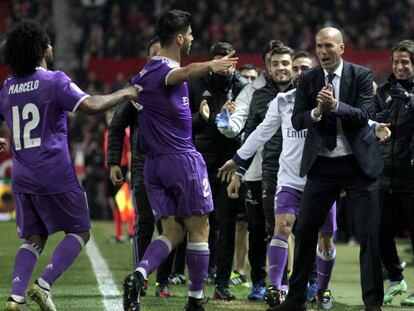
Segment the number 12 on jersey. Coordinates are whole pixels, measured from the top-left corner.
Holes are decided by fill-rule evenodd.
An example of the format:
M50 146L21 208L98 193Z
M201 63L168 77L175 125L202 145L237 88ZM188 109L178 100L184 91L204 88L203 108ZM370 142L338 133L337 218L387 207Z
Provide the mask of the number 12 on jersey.
M41 137L31 138L30 132L38 126L40 121L40 114L38 109L36 105L32 103L29 103L23 106L21 117L18 106L12 106L13 137L15 148L16 151L22 149L22 145L21 138L23 138L23 145L23 149L37 147L41 145ZM25 125L23 129L23 137L21 135L20 120L27 120L31 118Z

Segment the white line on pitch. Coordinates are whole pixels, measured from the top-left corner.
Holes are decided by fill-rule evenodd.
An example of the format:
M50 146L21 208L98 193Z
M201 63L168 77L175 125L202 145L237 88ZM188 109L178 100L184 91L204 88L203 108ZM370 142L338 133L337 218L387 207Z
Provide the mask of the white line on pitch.
M106 262L100 252L92 236L86 246L86 252L90 261L95 274L102 297L102 301L104 305L106 311L114 311L123 310L121 299L121 294L115 284L111 273Z

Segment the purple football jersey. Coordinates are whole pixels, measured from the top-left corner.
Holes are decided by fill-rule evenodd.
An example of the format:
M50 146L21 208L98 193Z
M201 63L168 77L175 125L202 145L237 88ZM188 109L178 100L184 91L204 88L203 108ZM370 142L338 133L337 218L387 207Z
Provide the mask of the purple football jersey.
M166 84L166 78L171 71L180 67L179 63L166 57L157 56L152 58L145 66L141 72L132 78L132 83L139 85L142 89L140 93L138 101L143 108L139 115L140 138L144 148L149 152L154 154L177 153L189 152L195 150L192 140L192 117L189 105L188 88L186 83L172 86Z
M39 67L33 74L17 77L13 76L6 80L0 94L0 112L3 118L7 123L13 137L13 162L12 179L13 191L18 193L51 194L66 192L80 186L78 182L69 153L67 131L67 118L66 111L75 111L80 103L89 96L81 90L62 71L49 71Z

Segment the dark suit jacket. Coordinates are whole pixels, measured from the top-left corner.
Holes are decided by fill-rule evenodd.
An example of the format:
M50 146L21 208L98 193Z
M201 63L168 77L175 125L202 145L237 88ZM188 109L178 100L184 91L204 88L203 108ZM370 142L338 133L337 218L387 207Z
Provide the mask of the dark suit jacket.
M344 133L357 160L363 172L368 176L375 179L382 171L383 167L383 161L378 148L374 131L368 125L368 121L373 112L373 95L372 74L370 70L364 67L353 64L343 61L344 64L341 78L340 90L339 107L337 115L341 120ZM293 127L298 131L307 128L308 130L301 163L300 175L305 176L315 161L322 146L322 139L326 130L326 124L324 118L319 122L314 122L311 118L311 110L317 106L316 98L318 93L325 85L324 73L321 66L317 66L303 74L297 88L296 98L292 118Z

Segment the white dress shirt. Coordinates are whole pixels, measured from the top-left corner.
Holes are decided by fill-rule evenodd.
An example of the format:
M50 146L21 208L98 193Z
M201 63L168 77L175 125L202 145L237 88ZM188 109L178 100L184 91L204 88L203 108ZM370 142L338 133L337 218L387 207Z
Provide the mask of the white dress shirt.
M342 128L342 122L340 118L337 118L337 145L332 151L328 150L323 144L318 154L321 156L333 158L340 157L348 155L353 154L352 150ZM341 59L341 62L337 69L334 72L335 76L332 82L333 89L334 91L334 95L337 101L337 107L332 111L338 111L340 108L340 85L343 67L343 62ZM322 119L320 118L315 117L315 108L311 112L311 116L314 122L318 122ZM325 79L325 85L329 84L328 83L328 72L323 68Z

